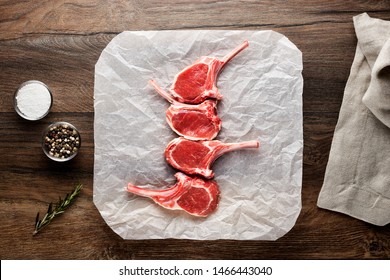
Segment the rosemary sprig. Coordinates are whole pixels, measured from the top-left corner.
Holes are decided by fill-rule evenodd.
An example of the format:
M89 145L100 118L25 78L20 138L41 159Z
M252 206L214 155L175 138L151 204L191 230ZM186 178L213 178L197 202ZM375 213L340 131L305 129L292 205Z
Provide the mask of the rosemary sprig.
M72 193L65 195L67 196L63 199L59 196L59 201L53 210L53 203L50 203L47 212L41 221L39 218L39 211L37 214L35 224L35 229L33 233L33 235L37 234L40 230L46 226L57 216L63 213L65 210L74 200L80 192L82 188L82 184L77 184L72 192Z

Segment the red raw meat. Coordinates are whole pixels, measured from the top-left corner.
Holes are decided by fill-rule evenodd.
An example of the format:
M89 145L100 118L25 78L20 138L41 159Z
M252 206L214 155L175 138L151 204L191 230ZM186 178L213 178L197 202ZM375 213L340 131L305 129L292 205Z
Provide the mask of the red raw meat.
M172 140L168 145L165 151L165 158L170 165L179 170L188 174L199 175L209 179L214 177L214 173L210 168L213 162L219 157L225 153L241 149L250 148L258 148L260 145L258 141L249 141L238 143L224 143L218 140L206 141L192 141L181 137Z
M148 81L161 96L171 103L171 105L166 112L166 119L171 129L179 135L191 140L211 140L215 138L221 129L222 125L222 121L217 115L216 105L218 101L209 99L199 104L187 104L181 103L173 99L172 96L165 91L152 80Z
M218 100L223 99L216 85L216 81L221 70L229 61L249 45L247 39L244 42L227 55L220 60L216 58L206 56L202 57L193 64L187 67L177 74L169 91L173 97L173 98L182 103L194 104L198 104L209 98L213 98Z
M164 189L147 189L135 186L129 183L127 189L128 192L152 199L156 203L165 208L175 210L183 210L190 214L195 216L206 217L218 207L220 191L218 186L215 181L209 180L204 180L198 177L191 177L179 172L174 175L177 179L176 184L171 187Z

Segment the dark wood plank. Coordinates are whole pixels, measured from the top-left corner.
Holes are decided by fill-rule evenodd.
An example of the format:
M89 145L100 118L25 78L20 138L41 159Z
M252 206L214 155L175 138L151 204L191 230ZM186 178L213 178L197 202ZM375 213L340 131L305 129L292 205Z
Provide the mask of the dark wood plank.
M344 215L317 208L316 203L323 179L333 134L356 46L352 17L366 11L372 16L390 21L390 9L387 1L186 1L105 1L101 0L79 1L0 1L0 220L0 259L243 259L390 259L390 225L377 227ZM123 240L108 227L93 204L93 100L94 66L102 50L117 34L125 30L153 30L157 29L242 29L261 30L272 29L285 35L300 48L303 54L304 72L303 112L304 116L304 160L302 198L302 211L294 228L278 241L239 241L227 240L207 241L185 240ZM83 138L82 150L74 160L66 164L55 164L43 156L40 144L40 132L50 122L65 119L78 126ZM14 112L12 102L13 92L21 82L30 79L42 80L52 88L55 100L52 111L44 120L33 123L24 121ZM36 236L32 236L34 222L37 211L44 213L49 203L68 193L77 182L84 183L84 188L77 201L69 210Z

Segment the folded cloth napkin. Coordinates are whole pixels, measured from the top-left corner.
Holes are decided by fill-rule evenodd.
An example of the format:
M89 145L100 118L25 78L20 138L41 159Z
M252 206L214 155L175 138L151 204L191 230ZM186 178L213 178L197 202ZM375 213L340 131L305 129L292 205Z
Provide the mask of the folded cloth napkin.
M346 86L338 120L335 130L323 185L317 203L318 207L343 213L376 225L385 225L390 223L390 22L370 17L365 13L353 17L355 30L358 41L354 59Z

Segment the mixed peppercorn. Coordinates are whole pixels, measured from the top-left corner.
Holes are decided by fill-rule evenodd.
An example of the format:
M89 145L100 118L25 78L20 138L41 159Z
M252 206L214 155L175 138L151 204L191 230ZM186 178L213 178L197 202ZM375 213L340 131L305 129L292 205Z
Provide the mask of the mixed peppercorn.
M80 136L77 130L73 127L67 124L58 124L49 128L44 138L44 145L47 152L50 156L56 158L61 159L65 159L70 157L76 153L80 147Z

